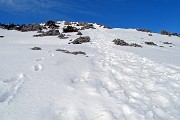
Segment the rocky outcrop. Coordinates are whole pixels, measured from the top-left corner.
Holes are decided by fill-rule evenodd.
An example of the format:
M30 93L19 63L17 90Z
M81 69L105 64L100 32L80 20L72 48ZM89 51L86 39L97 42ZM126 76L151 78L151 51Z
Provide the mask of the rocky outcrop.
M32 50L43 50L39 47L34 47L32 48L30 49Z
M158 45L153 42L145 42L145 44L155 46L156 46Z
M38 24L30 24L26 25L23 25L15 28L18 30L22 32L35 31L37 31L42 30L42 26Z
M147 29L135 29L138 31L144 32L148 32L152 33L152 31Z
M46 26L51 29L58 29L59 27L60 26L56 25L56 22L50 20L46 22L45 25Z
M53 30L55 29L51 30L50 30L46 32L42 32L44 33L38 35L34 35L34 37L38 37L49 36L55 36L60 35L60 34L59 30Z
M136 43L132 43L130 44L124 41L125 40L118 39L116 39L112 41L117 45L124 46L138 47L142 47L142 46Z
M66 39L69 38L64 36L66 35L61 33L58 37L58 38L62 39Z
M65 20L64 25L72 25L71 22L66 21Z
M72 42L70 43L75 44L80 44L88 42L90 42L90 37L88 36L83 36L85 37L80 37L76 39Z
M162 35L175 36L180 37L180 34L176 33L172 33L168 31L164 30L161 30L160 33Z
M82 34L79 30L77 34L78 35L82 35Z
M75 27L69 26L67 26L63 28L63 32L65 33L70 32L78 32L78 29Z
M129 44L123 40L117 39L113 40L113 42L117 45L125 46L129 46Z
M59 51L64 53L76 55L81 54L82 55L86 55L86 53L81 51L69 52L71 51L60 49L55 50L58 51Z

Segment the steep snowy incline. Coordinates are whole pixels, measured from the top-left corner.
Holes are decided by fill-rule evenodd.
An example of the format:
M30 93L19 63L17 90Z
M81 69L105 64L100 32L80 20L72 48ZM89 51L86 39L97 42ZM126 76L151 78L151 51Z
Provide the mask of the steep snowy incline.
M36 32L21 33L16 31L5 31L0 29L0 33L4 33L5 38L0 39L0 45L1 49L0 56L1 56L0 63L0 120L55 120L180 120L180 63L175 59L180 59L179 52L180 45L179 38L173 37L172 38L156 34L149 38L148 34L135 31L136 30L114 29L111 30L100 28L81 31L83 35L91 37L91 43L82 44L78 45L68 44L69 40L79 37L72 32L70 38L63 41L56 37L49 37L35 38L31 36ZM143 48L125 47L115 45L112 40L118 38L123 39L129 42L135 42L144 46ZM171 47L167 46L163 48L155 46L147 46L142 42L151 40L160 44L164 41L171 40L176 46ZM81 51L86 52L86 55L76 55L66 54L55 50L62 49L72 51ZM39 46L43 49L39 51L33 51L29 49L35 46ZM166 55L170 55L170 61L164 59ZM152 51L157 51L153 56L148 54ZM163 55L159 56L161 52Z

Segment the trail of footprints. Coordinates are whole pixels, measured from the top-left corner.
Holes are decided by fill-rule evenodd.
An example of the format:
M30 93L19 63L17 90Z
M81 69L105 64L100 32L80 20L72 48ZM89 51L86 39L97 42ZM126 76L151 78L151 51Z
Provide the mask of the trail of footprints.
M17 94L20 88L21 88L24 81L24 80L28 79L26 75L23 73L21 73L16 76L11 78L5 79L1 79L0 77L0 104L3 103L7 103L8 105ZM34 61L38 62L39 63L32 66L32 70L36 72L44 70L43 69L43 65L39 62L41 62L47 58L43 57ZM51 56L51 57L55 55L52 53L51 52L49 56Z
M44 57L41 58L34 61L38 62L40 63L33 65L32 67L33 71L38 72L39 71L43 71L44 67L43 67L42 63L39 62L41 62L44 60L48 59ZM48 51L50 57L54 57L55 55L56 54L52 53L52 51Z
M118 101L118 105L120 103L126 106L118 108L124 112L125 119L139 119L143 118L145 119L150 117L153 119L169 119L169 120L174 118L179 119L179 111L174 108L180 107L179 104L177 104L180 99L179 94L179 90L180 84L179 80L180 78L180 74L176 71L166 68L163 66L153 62L145 58L141 58L138 56L131 53L120 51L114 50L110 42L109 43L103 41L108 37L102 34L97 40L100 40L96 43L96 47L99 48L99 52L103 55L98 57L95 63L97 67L104 71L104 77L98 81L101 83L101 87L104 88L111 97Z

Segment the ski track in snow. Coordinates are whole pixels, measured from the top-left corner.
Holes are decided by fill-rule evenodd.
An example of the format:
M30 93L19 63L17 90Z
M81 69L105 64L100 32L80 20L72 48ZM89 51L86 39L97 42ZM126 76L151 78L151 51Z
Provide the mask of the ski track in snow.
M180 80L179 82L180 77L179 73L171 69L165 67L156 63L145 58L141 58L135 54L113 49L113 45L111 41L107 42L107 39L112 40L115 36L108 34L104 34L100 31L98 31L99 38L91 38L98 41L94 42L94 43L102 55L103 56L99 56L95 61L96 67L99 67L103 72L105 77L100 76L99 82L102 88L104 88L110 96L116 100L118 104L123 105L119 109L123 111L124 115L124 119L134 119L132 120L148 119L152 120L157 119L168 119L166 120L175 119L180 119ZM96 33L91 33L90 37L91 36ZM115 117L121 119L121 118Z

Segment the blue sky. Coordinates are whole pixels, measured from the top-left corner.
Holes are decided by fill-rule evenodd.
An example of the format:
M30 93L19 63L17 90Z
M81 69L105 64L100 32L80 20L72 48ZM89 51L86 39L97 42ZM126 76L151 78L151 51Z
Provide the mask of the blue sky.
M158 32L163 29L171 31L180 33L180 0L0 0L0 23L14 23L18 24L27 23L38 23L43 22L49 20L59 20L76 21L80 21L95 22L107 25L112 27L131 28L143 28L150 29L156 32Z

